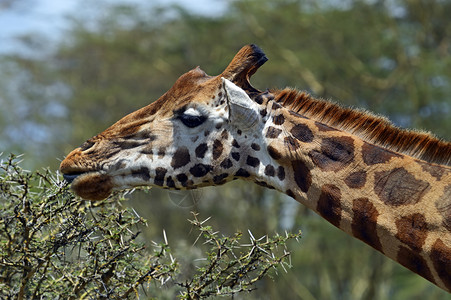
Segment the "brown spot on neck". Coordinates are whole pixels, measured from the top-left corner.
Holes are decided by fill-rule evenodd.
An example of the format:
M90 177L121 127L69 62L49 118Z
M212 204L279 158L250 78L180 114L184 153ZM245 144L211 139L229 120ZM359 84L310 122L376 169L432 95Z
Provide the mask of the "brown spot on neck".
M282 158L282 154L274 147L272 145L268 145L267 148L267 150L269 154L274 160L278 160Z
M432 257L433 264L440 278L443 282L448 291L451 292L451 248L446 246L444 242L440 239L437 239L432 248L431 259Z
M339 171L348 165L353 161L354 157L354 138L343 136L339 137L324 138L321 144L320 149L315 149L310 152L309 155L312 159L314 163L324 171Z
M416 251L420 251L424 244L428 233L428 226L426 222L425 218L422 214L416 213L411 215L403 217L396 221L396 225L397 231L396 237L403 243L407 245L411 248Z
M362 147L362 153L363 161L368 165L372 165L377 164L384 163L388 162L391 158L396 157L400 157L402 156L391 151L389 151L378 146L372 145L365 142Z
M273 117L273 123L276 125L281 125L285 122L285 118L283 114L279 114L279 115Z
M300 160L295 160L291 162L293 170L294 178L295 181L297 185L300 189L301 191L306 193L309 189L312 182L312 177L311 179L310 171L304 162Z
M434 279L425 259L417 252L403 246L400 246L397 256L397 261L402 265L412 271L418 274L432 282L434 282Z
M450 184L445 187L443 195L440 200L441 201L437 201L435 205L442 216L444 220L444 224L443 224L448 231L451 231L451 184Z
M327 184L322 187L321 192L317 206L317 210L319 214L335 226L339 227L341 219L342 208L341 207L341 192L339 188L331 184Z
M447 170L444 168L438 165L434 165L420 161L419 163L424 171L428 172L430 174L438 180L441 180L442 176L447 173Z
M267 128L266 136L267 138L271 138L274 139L278 137L282 131L282 130L271 126Z
M363 171L357 171L350 174L344 180L347 186L354 189L362 188L365 184L366 183L367 175L366 171L362 170Z
M319 131L337 131L337 129L331 127L316 121L315 120L315 125L316 125Z
M395 169L386 171L376 172L375 175L375 185L374 190L381 200L385 203L392 206L398 206L418 203L430 187L428 182L417 179L404 168L395 168Z
M382 246L379 239L377 232L377 220L379 213L374 205L370 202L368 198L358 198L353 201L353 205L352 209L353 213L353 217L351 226L353 235L357 238L372 246L374 248L382 252Z
M301 124L296 124L291 130L291 134L297 139L302 142L308 143L312 142L314 137L313 134L313 133L309 127L305 124Z
M154 183L155 185L162 186L164 185L164 181L166 173L167 173L167 169L166 168L158 167L155 170L155 174Z
M284 138L284 144L290 152L295 153L300 147L300 145L298 141L294 138L290 136L288 136Z

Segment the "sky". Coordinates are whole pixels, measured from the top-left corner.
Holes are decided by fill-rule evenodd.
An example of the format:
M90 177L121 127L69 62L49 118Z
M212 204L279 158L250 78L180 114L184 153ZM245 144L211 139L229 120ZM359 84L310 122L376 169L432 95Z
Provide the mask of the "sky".
M145 4L144 7L178 4L197 14L206 15L213 15L222 13L226 7L227 0L0 0L0 55L15 54L26 56L31 56L43 54L47 51L51 51L58 45L57 40L64 37L65 29L69 29L70 24L67 20L67 16L79 14L86 14L91 18L103 12L98 8L100 3L113 4L117 3L138 4ZM38 124L31 119L26 122L22 122L20 127L14 127L0 128L0 141L2 134L8 133L9 140L23 144L31 145L36 148L43 149L42 142L49 139L48 135L52 135L52 129ZM18 87L11 78L11 82L5 83L0 88L6 87L8 95L15 95L8 98L0 98L0 107L5 107L9 100L14 99L16 105L8 105L17 109L8 116L12 118L21 118L27 111L27 105L17 105L21 101L26 101L20 98L20 94L17 90ZM39 33L35 36L41 37L45 40L40 42L45 46L39 45L40 52L32 47L25 47L16 36ZM64 107L57 102L48 100L51 113L57 113L59 117L65 114ZM8 1L13 3L12 7L4 8ZM21 73L17 75L20 81ZM55 95L49 95L49 100ZM64 92L64 88L57 90Z
M19 51L20 45L14 37L32 32L40 32L56 38L65 30L65 16L81 9L85 10L89 10L89 5L96 2L84 0L16 0L12 8L2 10L1 4L2 0L0 0L0 54L9 53ZM200 14L217 14L222 12L226 6L226 0L153 0L149 1L141 0L101 0L102 2L111 3L119 2L124 3L151 3L157 5L168 4L178 4L189 9L193 12Z

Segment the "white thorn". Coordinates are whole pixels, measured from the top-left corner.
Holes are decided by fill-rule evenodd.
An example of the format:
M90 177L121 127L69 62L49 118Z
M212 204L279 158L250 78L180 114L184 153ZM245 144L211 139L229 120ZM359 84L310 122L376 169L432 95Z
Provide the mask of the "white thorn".
M163 228L163 233L165 244L168 245L168 243L166 233L164 229Z

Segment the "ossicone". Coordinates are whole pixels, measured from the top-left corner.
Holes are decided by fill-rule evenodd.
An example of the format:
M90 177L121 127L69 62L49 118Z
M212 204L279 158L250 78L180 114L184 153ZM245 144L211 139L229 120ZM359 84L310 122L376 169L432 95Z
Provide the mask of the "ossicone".
M240 50L235 56L224 71L224 72L219 76L229 80L241 88L248 92L260 92L251 86L249 79L257 70L261 66L268 60L262 49L252 43L251 45L247 45L240 49Z

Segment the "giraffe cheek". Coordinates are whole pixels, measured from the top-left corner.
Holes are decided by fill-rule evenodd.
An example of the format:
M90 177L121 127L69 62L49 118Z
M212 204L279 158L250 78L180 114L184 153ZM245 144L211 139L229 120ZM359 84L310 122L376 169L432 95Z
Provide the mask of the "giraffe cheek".
M110 177L104 174L92 173L83 175L74 180L71 186L72 190L79 196L84 199L94 201L98 200L102 200L106 198L112 193L113 185Z

